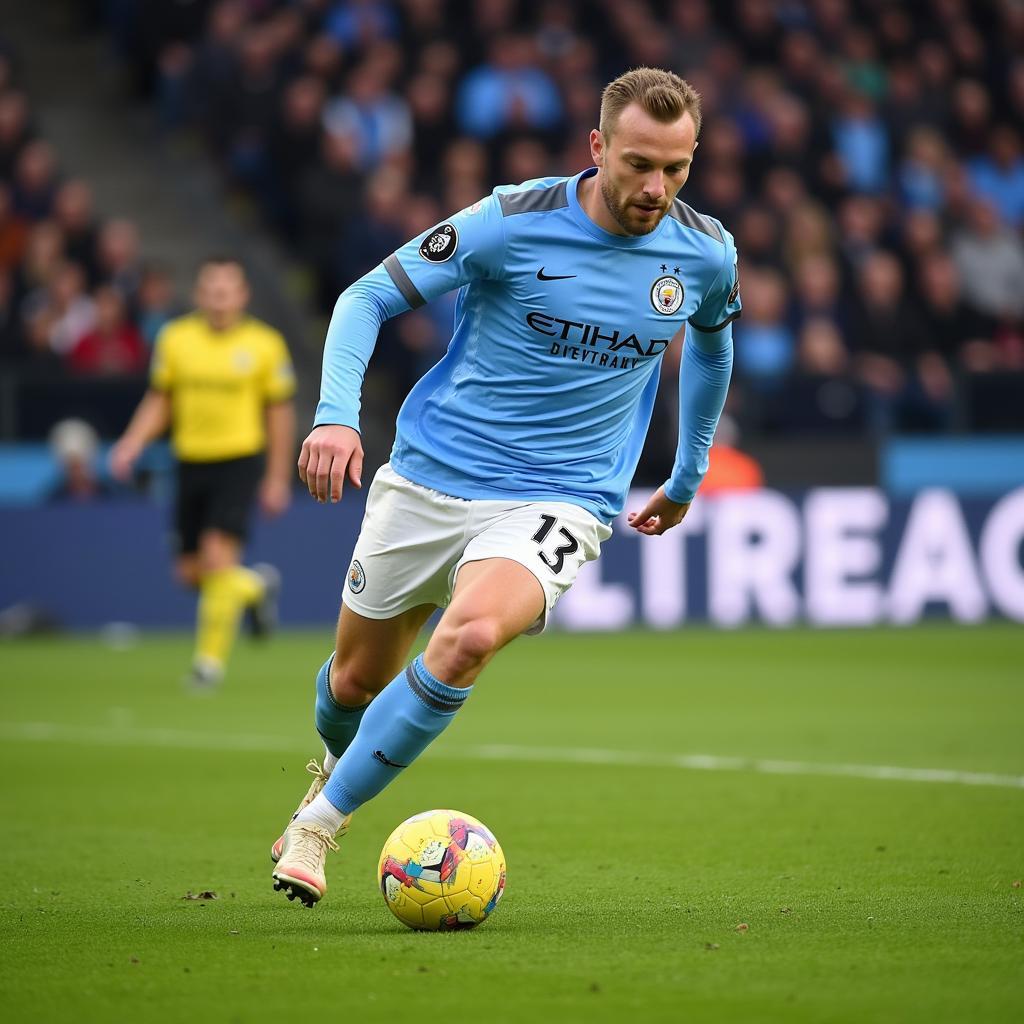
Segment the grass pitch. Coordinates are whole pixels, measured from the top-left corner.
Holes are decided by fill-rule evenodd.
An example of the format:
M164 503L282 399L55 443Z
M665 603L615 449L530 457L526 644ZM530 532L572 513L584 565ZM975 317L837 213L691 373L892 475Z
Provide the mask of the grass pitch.
M876 632L710 632L548 637L518 641L493 664L451 728L417 765L360 814L329 865L330 892L309 912L271 890L268 850L307 784L303 762L318 751L311 728L312 679L330 643L328 633L290 635L238 651L224 689L208 696L187 693L177 684L190 652L187 637L150 638L123 652L86 638L0 646L2 802L6 884L0 902L0 1015L10 1021L516 1021L993 1022L1024 1018L1024 630L995 626ZM407 932L384 907L373 877L380 845L399 820L433 806L474 813L497 833L509 861L508 893L491 920L475 932L436 935ZM871 766L943 770L953 774L870 778ZM673 763L671 754L715 757ZM209 889L217 900L183 899Z

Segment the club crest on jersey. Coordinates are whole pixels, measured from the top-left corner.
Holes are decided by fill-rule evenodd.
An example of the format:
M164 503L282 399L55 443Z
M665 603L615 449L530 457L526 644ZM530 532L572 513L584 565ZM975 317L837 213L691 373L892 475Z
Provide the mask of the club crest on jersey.
M431 231L421 244L419 248L419 255L425 260L432 263L443 263L452 257L457 249L458 241L458 234L454 224L446 223Z
M364 590L366 583L366 578L365 573L361 564L358 560L353 560L348 575L348 581L349 589L354 593L358 594Z
M682 283L676 276L666 275L658 278L653 284L650 295L652 306L658 313L667 316L675 314L682 305L684 297L684 288Z

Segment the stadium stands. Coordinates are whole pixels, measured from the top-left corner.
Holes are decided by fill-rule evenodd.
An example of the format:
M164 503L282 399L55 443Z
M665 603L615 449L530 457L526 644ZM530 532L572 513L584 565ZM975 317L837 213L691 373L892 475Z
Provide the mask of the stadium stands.
M1024 416L1000 375L1024 370L1022 317L1024 169L1019 126L1024 118L1024 15L1016 4L838 2L819 0L781 5L754 0L712 4L705 0L453 3L445 0L260 2L223 0L156 26L141 18L141 2L124 0L107 15L138 82L158 103L168 131L198 131L232 183L252 193L272 227L314 266L325 311L348 282L386 256L397 241L488 191L494 183L576 170L587 164L586 133L595 122L601 82L638 62L668 66L692 80L704 94L707 127L685 199L722 219L738 237L746 311L737 328L737 375L730 409L748 433L941 431L1020 427ZM393 326L381 346L399 397L419 367L445 343L444 317Z
M457 3L450 0L224 0L152 6L137 0L85 5L168 135L198 138L234 192L248 196L272 231L309 267L325 314L339 291L407 238L502 182L576 170L588 164L587 132L595 124L601 83L632 64L668 65L694 82L704 96L706 126L685 201L723 220L737 237L746 314L736 326L737 364L729 410L747 439L885 436L892 432L1006 431L1024 428L1020 391L1024 378L1024 154L1024 18L1019 5L823 0L778 4L757 0L628 0ZM6 59L0 81L0 328L4 365L28 383L59 368L62 377L134 369L173 301L159 272L146 272L129 223L95 224L86 182L61 180L55 155L32 129L31 106ZM387 385L377 399L395 404L447 341L450 302L387 325L376 355ZM109 411L97 420L82 397L64 411L84 415L106 436L116 430ZM657 477L672 447L666 430L662 451L654 438L644 471ZM28 418L7 426L6 437L41 436L51 426ZM665 373L663 408L670 417L675 385ZM94 381L72 382L68 392L86 396ZM108 327L93 331L99 305Z

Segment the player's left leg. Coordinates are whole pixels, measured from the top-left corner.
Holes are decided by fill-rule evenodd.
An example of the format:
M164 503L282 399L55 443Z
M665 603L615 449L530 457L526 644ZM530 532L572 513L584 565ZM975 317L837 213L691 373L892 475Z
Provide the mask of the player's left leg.
M200 592L193 680L201 684L215 683L221 678L244 611L252 609L257 631L268 632L276 616L276 599L280 581L276 571L268 566L253 570L241 565L241 556L263 467L262 457L252 456L201 465L206 490L198 542L200 570Z
M261 601L267 592L268 582L261 574L240 564L242 544L239 538L219 529L209 528L201 533L199 542L200 590L193 678L196 683L216 683L222 677L229 653L237 635L239 622L244 609Z

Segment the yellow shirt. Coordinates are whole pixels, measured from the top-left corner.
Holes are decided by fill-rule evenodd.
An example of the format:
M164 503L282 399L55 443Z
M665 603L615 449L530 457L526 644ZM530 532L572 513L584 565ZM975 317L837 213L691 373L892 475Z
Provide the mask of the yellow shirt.
M265 405L289 399L295 391L294 373L282 334L260 321L248 316L226 331L215 331L200 314L192 313L167 323L157 338L150 373L151 387L171 395L172 411L172 445L178 458L187 461L218 461L252 455L264 450L265 444Z

